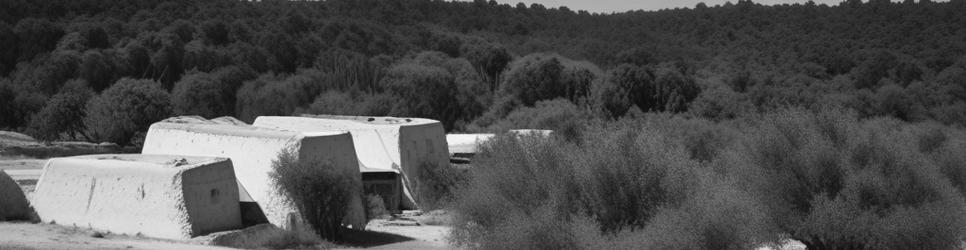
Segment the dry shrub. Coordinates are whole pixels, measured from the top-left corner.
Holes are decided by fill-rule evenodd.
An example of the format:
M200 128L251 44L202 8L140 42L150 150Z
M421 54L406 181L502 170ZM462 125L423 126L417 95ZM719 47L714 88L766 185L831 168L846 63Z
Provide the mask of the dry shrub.
M855 114L843 111L823 111L815 113L798 110L785 110L766 115L760 123L745 130L742 143L718 161L722 164L768 207L768 212L779 228L813 249L946 249L958 247L966 231L966 207L962 193L954 182L960 179L961 163L943 166L944 155L934 153L941 149L955 151L941 135L921 124L910 124L890 119L859 120Z
M580 143L536 137L503 136L488 142L474 161L469 186L461 191L456 206L457 214L451 236L454 243L471 248L490 249L516 248L533 249L689 248L746 249L766 240L771 231L769 221L761 211L765 208L751 196L690 157L681 140L662 135L659 130L635 126L616 125L589 129Z
M346 213L351 196L356 195L359 188L339 169L324 161L312 158L302 159L298 158L297 153L290 151L283 151L272 164L272 170L270 176L279 192L284 196L286 200L297 209L300 218L296 218L300 222L308 225L323 238L330 240L339 240L341 224ZM292 227L299 228L299 224Z
M750 249L787 237L801 241L811 249L949 249L959 247L966 233L966 134L962 130L932 123L908 123L893 119L879 118L860 120L855 112L839 110L806 111L793 109L772 112L749 119L719 123L660 114L648 114L642 118L589 126L577 142L535 137L498 137L487 143L474 161L467 187L459 192L452 238L457 245L482 249L512 248L569 249Z
M418 178L418 185L415 191L416 199L419 203L420 208L424 211L429 211L444 207L453 200L454 196L453 192L465 183L466 178L466 171L457 168L448 164L442 166L432 163L422 163L418 169L418 174L414 177Z
M365 196L367 216L367 220L370 220L382 217L389 214L389 212L386 208L384 200L382 197L376 194L369 194Z

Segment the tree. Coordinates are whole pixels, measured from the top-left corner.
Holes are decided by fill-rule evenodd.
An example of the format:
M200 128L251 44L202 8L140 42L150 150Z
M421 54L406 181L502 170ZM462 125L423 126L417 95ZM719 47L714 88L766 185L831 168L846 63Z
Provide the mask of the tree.
M0 79L0 128L10 128L15 127L18 123L18 115L15 106L15 99L17 96L17 92L9 82L4 79Z
M85 130L84 121L86 114L86 105L89 99L94 95L94 91L89 88L86 83L81 80L72 80L57 94L51 97L40 111L32 117L26 131L35 138L42 141L51 141L60 139L62 134L66 134L71 138L76 139L78 135L82 136L89 140Z
M513 62L506 74L500 89L502 95L506 95L519 101L526 106L531 106L537 101L557 98L566 96L567 88L561 81L562 75L564 68L559 58L555 55L533 54Z
M108 87L108 85L112 82L114 67L108 58L99 51L93 50L88 50L83 54L78 74L80 78L86 80L89 85L96 91L100 91Z
M182 79L175 83L171 98L174 113L180 115L194 115L210 118L232 114L228 98L224 95L225 92L221 82L213 74L204 72L192 71L186 74Z
M19 39L20 43L20 61L28 60L41 53L50 51L55 48L56 44L65 33L62 27L46 19L32 18L26 18L19 21L14 28L14 32Z
M246 81L238 91L236 97L236 113L239 119L248 122L252 122L257 116L270 115L291 115L298 108L306 105L312 102L319 92L316 80L307 76L297 75L287 77L270 74L264 74L253 80Z
M0 21L0 76L5 76L15 68L19 54L19 41L11 26L4 22Z
M319 95L308 108L296 110L296 113L320 114L337 115L353 115L366 116L373 115L363 112L357 101L350 94L336 90L330 90Z
M452 104L457 103L455 98L457 89L453 76L442 68L410 64L404 64L395 66L389 70L382 84L388 88L388 92L400 100L394 105L390 114L394 116L423 117L440 120L446 129L451 129L456 119L456 108Z
M201 30L204 42L208 45L223 45L229 43L229 30L228 26L224 21L217 19L207 21L201 24Z
M139 80L127 78L122 78L89 102L87 106L87 115L84 119L84 123L88 130L89 135L95 140L112 142L123 145L130 145L136 133L146 131L151 124L169 117L172 112L170 95L163 90L160 83L150 80Z
M653 109L651 99L654 94L655 77L653 72L648 68L627 64L622 64L609 72L605 78L595 83L593 88L595 105L607 111L613 117L622 117L633 105L637 105L641 110L649 110Z
M498 81L502 72L505 70L512 58L508 51L500 45L487 42L481 39L471 39L464 42L460 48L460 54L472 63L480 77L490 84L490 90L495 92L498 87Z
M686 111L688 105L701 91L693 78L684 74L681 69L674 67L665 65L658 69L656 76L654 90L650 106L653 110L673 112L681 112ZM640 107L644 110L649 110L642 107Z

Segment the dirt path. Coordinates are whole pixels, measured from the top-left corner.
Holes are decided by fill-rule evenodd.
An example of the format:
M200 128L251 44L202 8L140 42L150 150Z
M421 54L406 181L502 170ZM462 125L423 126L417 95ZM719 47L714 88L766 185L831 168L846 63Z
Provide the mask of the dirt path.
M188 250L201 249L231 249L227 248L208 246L172 241L148 238L119 235L98 235L94 231L48 224L12 223L5 222L0 224L0 249L130 249L184 249Z

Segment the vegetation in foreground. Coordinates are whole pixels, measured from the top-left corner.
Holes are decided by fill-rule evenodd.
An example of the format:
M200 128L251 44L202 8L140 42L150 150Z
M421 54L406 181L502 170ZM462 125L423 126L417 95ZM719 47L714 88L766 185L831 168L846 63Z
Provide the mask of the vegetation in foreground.
M334 167L326 161L314 158L300 159L297 152L283 151L272 163L272 170L269 175L279 193L285 197L285 201L297 209L298 218L291 218L290 228L296 232L313 232L326 240L337 241L341 239L343 217L345 216L351 197L355 195L362 196L362 189L345 175L341 168Z
M799 240L812 249L955 249L966 236L966 135L962 129L933 123L909 123L890 118L860 119L855 112L838 110L811 111L788 109L729 122L720 122L662 114L651 114L639 119L589 124L581 137L576 139L505 136L489 142L475 160L467 187L461 189L453 206L457 215L452 233L453 241L460 246L484 249L749 249L786 237Z

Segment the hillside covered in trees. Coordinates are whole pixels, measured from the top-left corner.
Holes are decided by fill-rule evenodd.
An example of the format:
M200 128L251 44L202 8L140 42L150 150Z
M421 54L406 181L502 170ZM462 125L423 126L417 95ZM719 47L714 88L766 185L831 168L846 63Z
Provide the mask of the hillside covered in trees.
M43 140L78 139L133 144L149 124L172 115L235 116L249 122L257 116L302 113L426 117L441 120L450 131L491 131L512 128L541 128L565 130L575 121L593 119L606 120L652 112L672 112L718 121L789 107L809 109L846 108L855 110L860 117L889 116L908 121L934 120L954 126L966 123L966 1L934 2L846 1L836 6L807 4L764 6L750 1L661 11L600 14L537 5L421 0L236 1L81 0L0 0L0 128L23 131Z

